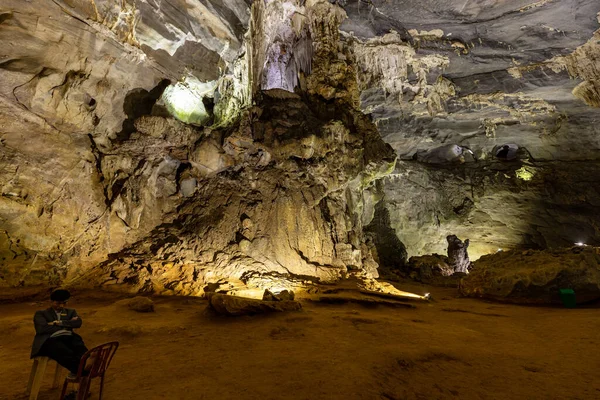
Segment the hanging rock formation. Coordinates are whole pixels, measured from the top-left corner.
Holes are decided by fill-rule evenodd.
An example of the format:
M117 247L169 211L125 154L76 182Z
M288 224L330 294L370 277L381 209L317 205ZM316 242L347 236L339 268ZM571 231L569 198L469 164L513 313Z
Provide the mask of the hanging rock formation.
M475 259L499 249L568 246L576 242L598 244L600 240L597 186L593 184L599 168L600 109L597 102L599 75L600 4L585 1L563 2L518 1L510 3L449 1L373 2L348 2L344 7L349 17L341 26L342 36L352 42L358 65L361 108L373 118L384 140L392 145L400 157L395 172L384 179L383 207L390 213L390 225L410 256L445 252L445 237L450 233L471 238L470 254ZM519 151L512 160L497 160L494 150L508 144Z

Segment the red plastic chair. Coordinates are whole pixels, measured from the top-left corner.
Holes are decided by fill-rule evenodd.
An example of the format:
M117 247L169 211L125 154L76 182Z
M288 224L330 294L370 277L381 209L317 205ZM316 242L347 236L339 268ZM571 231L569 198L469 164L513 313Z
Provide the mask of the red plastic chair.
M91 349L82 356L76 377L72 378L67 377L64 382L60 398L60 400L64 400L67 389L69 383L79 384L77 395L77 400L84 400L88 396L91 380L100 376L100 384L99 399L102 399L102 393L104 382L105 373L111 363L112 359L118 348L119 342L115 342L106 343L95 347Z

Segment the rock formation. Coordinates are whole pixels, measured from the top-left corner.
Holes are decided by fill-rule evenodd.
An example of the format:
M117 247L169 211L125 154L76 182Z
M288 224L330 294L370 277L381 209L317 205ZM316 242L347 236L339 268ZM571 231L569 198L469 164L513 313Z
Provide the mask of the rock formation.
M448 249L447 251L449 263L452 267L455 272L464 273L468 273L471 266L469 259L468 253L467 249L469 245L469 239L466 239L464 242L455 235L449 235L446 239L448 243Z
M482 257L476 263L471 274L460 282L460 289L463 295L484 298L507 302L527 304L561 304L560 289L569 289L574 291L576 303L584 303L600 299L600 249L589 246L563 249L541 250L511 251Z
M230 117L234 122L211 128L190 127L165 116L160 95L166 84L154 81L148 89L139 88L129 91L121 103L125 112L121 129L113 135L100 130L105 125L96 124L97 133L80 134L86 160L77 165L78 155L73 155L74 170L69 181L49 167L46 172L63 180L57 185L53 209L42 204L41 211L35 211L30 203L41 200L42 193L23 192L25 172L15 159L15 175L6 186L7 193L14 193L32 216L28 226L12 221L23 230L26 243L16 241L14 232L7 233L8 251L15 253L19 245L25 248L5 265L4 284L15 285L62 281L76 285L97 284L133 291L202 294L207 283L234 290L292 284L312 280L333 281L356 269L377 276L377 266L363 237L361 227L372 219L373 204L368 193L374 181L393 171L396 156L390 146L383 142L374 125L354 107L356 72L349 52L347 60L339 60L337 42L322 27L336 31L340 21L328 19L331 12L343 15L343 11L325 2L310 6L295 5L312 17L300 22L302 35L314 36L316 53L311 65L322 72L302 79L308 90L298 95L289 91L297 82L273 88L272 82L259 77L272 71L268 63L264 70L250 68L256 81L255 106ZM252 44L260 43L273 20L263 19L263 25L251 27L250 33L257 38ZM323 90L337 92L334 101L328 102L316 93ZM255 23L268 10L253 9ZM56 231L55 243L39 232ZM40 236L53 247L38 249ZM331 68L345 72L336 79L332 78ZM232 93L221 93L221 101L230 102ZM81 181L81 168L87 168L88 181ZM65 218L65 228L55 226L58 217ZM304 62L295 74L309 72ZM93 112L107 112L97 102ZM38 169L34 154L28 164ZM45 225L38 224L40 217L50 219ZM15 154L23 151L15 142ZM70 185L72 181L82 182L79 187ZM266 40L266 47L276 45Z
M311 281L332 281L353 272L377 277L378 263L388 270L400 269L410 256L444 252L447 234L471 238L469 250L473 260L501 249L548 248L582 243L600 244L599 141L600 134L599 3L580 0L569 2L475 2L343 2L283 0L250 3L239 0L126 0L5 0L0 11L0 173L0 286L76 284L102 284L129 291L202 294L206 286L222 290L293 289Z

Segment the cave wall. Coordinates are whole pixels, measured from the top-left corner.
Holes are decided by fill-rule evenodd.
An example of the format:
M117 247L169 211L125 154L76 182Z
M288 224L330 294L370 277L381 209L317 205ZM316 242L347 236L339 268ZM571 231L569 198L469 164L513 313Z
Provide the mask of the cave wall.
M23 43L21 54L14 53L2 72L27 83L8 82L2 98L8 110L17 110L19 116L1 115L11 129L1 131L7 174L3 174L2 246L4 259L0 273L0 284L11 286L41 284L106 285L122 290L201 294L207 285L222 285L230 289L261 286L276 279L298 282L307 279L333 281L354 270L377 276L376 266L361 230L371 220L375 202L373 183L393 170L396 156L391 147L382 141L374 124L357 109L356 70L348 47L339 48L337 33L344 11L326 2L297 3L299 32L291 41L314 39L315 53L309 64L321 74L309 74L306 60L293 63L296 81L290 86L273 87L256 77L271 70L268 64L263 71L249 55L257 41L270 48L271 9L258 10L266 27L254 27L246 44L237 30L220 24L241 18L234 2L210 10L217 20L208 20L206 9L199 16L190 11L185 19L173 21L174 2L165 2L149 11L143 11L156 3L140 1L113 6L98 1L91 9L82 2L48 4L56 15L56 44L66 56L32 47L50 41L48 31L21 22L36 19L36 10L15 2L0 26L7 39ZM197 79L207 81L218 78L214 126L201 128L185 125L165 115L160 106L160 92L190 67L188 58L176 55L193 32L196 41L220 54L219 60L198 53L210 71L226 71L224 76L214 76L197 69L192 72ZM260 81L251 109L248 86ZM212 31L208 38L193 23ZM22 68L23 61L32 67L28 76ZM289 92L297 85L300 95Z
M182 294L202 294L206 288L238 292L250 288L292 288L307 281L332 282L355 270L377 275L377 265L363 239L362 230L363 200L358 198L364 187L393 170L395 158L392 148L382 143L373 124L359 112L326 104L318 99L289 99L267 98L243 118L240 126L232 133L224 134L223 144L219 144L219 132L214 132L198 141L190 151L197 160L213 159L201 170L193 167L186 173L198 180L198 190L179 206L175 218L156 227L144 238L119 252L113 253L100 267L73 278L76 282L85 281L100 282L104 287L145 292L174 292ZM387 152L372 159L370 149L382 145ZM122 193L124 203L132 196ZM219 170L225 162L230 168Z
M571 245L575 242L597 244L600 239L596 180L600 142L598 96L598 73L600 4L584 1L562 2L511 2L500 5L495 2L411 2L393 3L375 1L370 4L348 2L344 6L349 18L341 25L342 37L353 46L358 66L361 109L373 118L384 140L393 146L400 158L395 173L385 179L383 203L390 216L390 223L410 256L435 252L445 254L448 233L471 239L470 251L474 259L502 248L540 248ZM509 162L495 158L496 150L506 143L519 149L519 158ZM521 168L534 176L529 182L516 176Z
M577 241L593 244L599 242L597 168L599 156L599 5L590 1L556 2L401 2L270 1L251 4L240 0L151 1L7 0L0 13L0 111L0 285L100 283L122 289L200 294L208 284L228 288L261 287L273 281L334 280L354 270L376 275L377 262L393 265L408 256L445 250L445 235L452 234L471 239L472 258L504 248L561 246ZM163 88L186 77L214 86L212 127L185 126L165 114L160 98ZM495 151L506 143L519 149L515 160L497 160Z
M152 149L133 146L132 152L142 153L133 165L122 165L112 156L126 150L119 145L134 132L134 119L150 112L166 82L179 80L183 71L189 71L202 80L217 79L219 68L225 69L237 59L249 18L249 6L244 2L231 1L224 5L198 4L186 14L179 11L184 3L163 1L158 6L155 2L22 1L3 1L0 11L0 40L3 44L0 54L0 183L2 190L0 201L0 284L13 285L60 282L68 271L90 268L106 258L107 253L119 250L162 221L164 216L174 209L175 200L168 198L171 188L156 188L156 176L163 174L164 162L169 156L160 146L169 149L178 145L166 141ZM141 217L134 225L134 234L120 215L124 213L113 192L131 174L136 173L148 178L140 184L147 200L134 211ZM202 8L202 22L193 17L196 8Z

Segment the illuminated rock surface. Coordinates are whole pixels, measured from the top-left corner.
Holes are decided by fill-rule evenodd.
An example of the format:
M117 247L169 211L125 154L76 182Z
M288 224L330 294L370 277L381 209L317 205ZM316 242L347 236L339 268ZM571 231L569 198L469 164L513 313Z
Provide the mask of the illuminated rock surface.
M503 252L496 255L485 256L476 262L471 274L462 280L460 286L461 293L465 295L509 302L531 304L561 304L560 289L570 289L574 291L577 303L589 302L600 298L600 249L586 246L567 249L560 249L540 251L531 250Z
M207 296L209 301L209 305L212 310L218 314L232 316L249 315L273 312L298 311L302 308L300 303L292 300L278 301L265 301L261 300L244 298L236 296L230 296L216 293L212 293Z
M0 204L0 286L67 283L106 284L124 290L201 294L208 283L227 289L269 288L279 281L295 287L308 280L334 280L358 270L376 276L378 263L385 269L402 267L409 256L446 252L446 235L469 238L471 260L500 249L541 248L600 242L600 132L599 3L590 1L550 2L360 2L293 1L247 2L239 0L92 1L6 0L0 11ZM194 100L172 90L179 82L193 82ZM503 145L510 145L510 157L495 157Z

